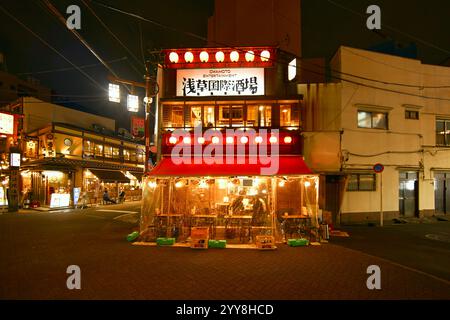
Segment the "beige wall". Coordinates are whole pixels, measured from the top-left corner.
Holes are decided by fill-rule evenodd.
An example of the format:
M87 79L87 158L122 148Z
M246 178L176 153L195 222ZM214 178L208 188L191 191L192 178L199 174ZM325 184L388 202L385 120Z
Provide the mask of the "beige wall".
M450 170L450 149L435 147L435 123L436 117L450 118L450 101L424 98L376 89L374 87L399 91L415 95L429 96L450 99L450 88L432 89L411 87L382 83L368 80L369 78L391 83L425 86L448 86L450 79L450 68L437 66L424 65L420 61L341 46L331 62L336 84L298 85L298 92L304 94L307 114L306 122L311 123L306 127L313 133L305 133L305 158L310 166L320 172L332 172L341 166L345 172L364 170L369 173L377 161L385 166L383 177L383 210L389 212L398 212L399 208L398 192L399 188L399 170L411 169L419 172L419 211L434 210L433 169ZM343 214L360 213L355 219L363 220L367 218L364 213L378 212L380 208L379 178L376 191L368 192L346 192L344 198L341 210ZM388 112L389 130L357 128L357 113L358 109ZM405 119L405 109L419 111L419 120ZM339 152L337 130L343 130L340 145L342 159L336 156ZM340 81L337 77L369 86L368 87L346 81ZM316 130L329 131L317 133Z
M51 124L53 122L59 122L75 126L86 129L92 130L92 124L98 124L109 130L115 131L115 120L72 109L42 101L35 98L28 97L24 99L24 129L27 133Z

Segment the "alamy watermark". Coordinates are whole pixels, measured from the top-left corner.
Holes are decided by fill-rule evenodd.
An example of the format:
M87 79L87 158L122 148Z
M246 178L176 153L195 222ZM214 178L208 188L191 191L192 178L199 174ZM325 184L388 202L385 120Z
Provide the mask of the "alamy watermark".
M66 273L71 275L67 278L66 283L66 285L69 290L77 289L80 290L81 288L81 270L79 266L77 265L71 265L67 267Z

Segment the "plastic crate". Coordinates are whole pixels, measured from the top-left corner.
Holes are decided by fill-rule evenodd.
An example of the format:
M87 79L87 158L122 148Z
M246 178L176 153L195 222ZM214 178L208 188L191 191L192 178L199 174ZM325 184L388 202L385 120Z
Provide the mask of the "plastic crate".
M127 235L126 239L128 242L132 242L136 240L140 235L138 231L135 231Z
M288 239L287 244L292 247L305 246L309 245L309 241L306 239L301 238L297 239Z
M157 238L156 241L157 245L162 246L166 246L175 244L175 238Z
M211 248L226 248L226 240L209 240L208 242L208 246Z

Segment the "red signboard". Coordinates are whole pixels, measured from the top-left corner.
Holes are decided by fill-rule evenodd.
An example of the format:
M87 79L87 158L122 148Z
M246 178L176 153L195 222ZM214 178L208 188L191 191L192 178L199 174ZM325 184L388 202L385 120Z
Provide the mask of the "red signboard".
M145 135L145 119L140 117L132 116L131 119L131 134L135 137L144 137Z

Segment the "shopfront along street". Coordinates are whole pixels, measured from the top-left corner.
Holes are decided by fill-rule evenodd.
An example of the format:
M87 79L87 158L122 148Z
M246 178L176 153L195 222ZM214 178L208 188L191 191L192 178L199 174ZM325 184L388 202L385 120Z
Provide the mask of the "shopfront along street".
M411 12L403 16L403 7L384 0L374 6L353 0L346 4L323 0L240 0L170 1L117 1L113 4L97 1L46 0L38 2L4 1L0 4L0 299L129 299L186 300L337 300L430 299L450 300L450 47L442 30L450 30L444 4L431 0L407 6ZM209 313L210 309L183 305L179 314ZM404 31L392 26L404 25Z

